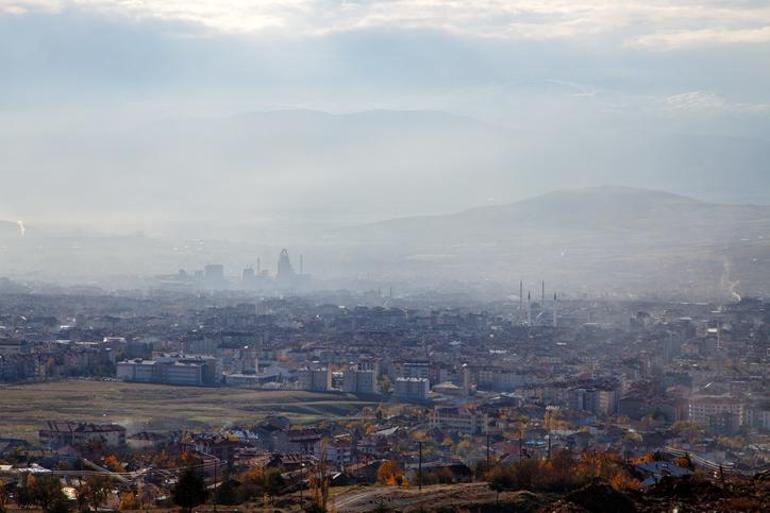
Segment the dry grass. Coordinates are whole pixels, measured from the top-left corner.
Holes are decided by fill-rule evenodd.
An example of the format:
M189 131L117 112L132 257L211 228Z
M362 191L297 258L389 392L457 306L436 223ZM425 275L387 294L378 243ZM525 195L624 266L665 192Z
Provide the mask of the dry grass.
M41 424L47 420L80 420L118 423L127 427L129 431L213 427L229 423L254 422L269 414L282 414L297 422L308 422L324 418L338 418L352 415L366 403L344 394L325 394L297 391L262 391L227 388L174 387L170 386L82 380L67 380L53 382L7 386L0 386L0 436L12 436L35 440Z

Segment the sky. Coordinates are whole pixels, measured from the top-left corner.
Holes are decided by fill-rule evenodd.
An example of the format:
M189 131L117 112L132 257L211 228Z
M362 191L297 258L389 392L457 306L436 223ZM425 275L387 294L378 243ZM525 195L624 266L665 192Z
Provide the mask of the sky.
M425 0L355 1L319 0L162 0L21 1L0 0L0 179L0 218L36 223L113 221L145 228L158 220L204 219L217 220L291 212L298 216L321 210L351 214L345 222L463 209L487 202L511 201L564 186L601 185L608 182L668 189L718 201L770 202L756 184L736 183L731 174L747 178L768 173L765 149L770 145L770 2L749 0L608 1L592 0ZM441 147L465 137L455 132L440 140L431 133L413 133L412 143L367 141L354 159L345 143L352 130L322 127L293 147L283 138L275 147L290 155L308 153L301 159L263 157L272 148L262 140L260 157L243 150L254 141L246 138L232 151L232 137L207 150L180 148L179 125L211 128L249 113L304 108L340 115L372 110L437 111L462 118L478 144L464 152L466 169L478 163L477 179L447 180L447 191L430 192L440 172L460 176L453 166L462 156ZM414 193L394 202L376 197L378 189L392 198L414 175ZM386 141L414 121L407 118L392 122ZM637 159L650 147L659 148L659 160ZM252 133L225 123L219 130L225 134ZM480 142L479 130L494 132L494 143ZM352 183L358 203L339 194ZM713 141L731 147L722 161ZM700 185L697 167L705 162L708 168ZM378 158L364 174L367 153ZM404 154L415 158L398 160L391 166L388 158ZM240 196L246 184L254 188L249 198Z

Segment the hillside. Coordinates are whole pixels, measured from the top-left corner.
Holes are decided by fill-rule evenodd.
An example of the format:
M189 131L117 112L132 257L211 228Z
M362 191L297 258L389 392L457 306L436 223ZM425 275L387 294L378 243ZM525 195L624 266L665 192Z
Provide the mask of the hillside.
M397 267L402 272L426 272L446 278L452 275L494 280L538 279L542 277L567 290L586 288L645 293L684 291L715 295L730 294L738 289L760 294L770 289L770 261L767 256L770 248L770 206L713 204L663 192L619 187L601 187L555 192L511 204L478 208L447 215L401 218L362 226L338 233L339 239L356 245L379 249L381 253L400 260Z
M738 512L755 513L765 511L770 492L766 475L760 474L754 477L732 478L723 483L697 478L667 478L647 489L618 491L605 482L598 480L572 492L552 493L533 493L526 490L502 492L498 497L485 482L475 483L427 486L420 492L414 487L407 489L388 487L358 487L335 498L335 508L340 513L356 513L382 511L393 513L487 513L503 512L534 513L654 513L666 511L732 513Z

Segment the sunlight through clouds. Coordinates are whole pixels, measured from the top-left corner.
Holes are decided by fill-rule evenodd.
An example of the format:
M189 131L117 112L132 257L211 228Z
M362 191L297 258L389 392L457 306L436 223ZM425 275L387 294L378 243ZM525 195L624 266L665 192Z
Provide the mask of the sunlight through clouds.
M320 0L264 0L256 2L235 0L74 0L69 1L41 0L30 1L0 0L0 13L19 14L38 11L57 12L74 8L110 16L120 16L138 20L152 19L191 23L212 31L247 34L276 33L290 37L316 36L339 32L373 29L412 29L437 30L469 37L514 40L589 40L605 38L627 46L656 49L723 44L754 44L770 42L770 6L765 2L727 2L718 0L609 2L600 0L528 0L516 1L494 0L397 0L390 1Z

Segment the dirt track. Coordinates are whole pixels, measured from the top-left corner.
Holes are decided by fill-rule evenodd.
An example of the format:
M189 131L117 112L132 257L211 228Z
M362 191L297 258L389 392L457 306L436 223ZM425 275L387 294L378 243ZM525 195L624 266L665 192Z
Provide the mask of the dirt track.
M374 487L351 491L343 495L336 497L335 504L336 510L340 513L355 513L372 511L381 501L388 506L397 509L417 510L421 507L435 507L441 504L456 504L464 502L495 502L495 493L484 483L471 483L467 484L425 486L421 492L415 487L408 488L386 487Z

